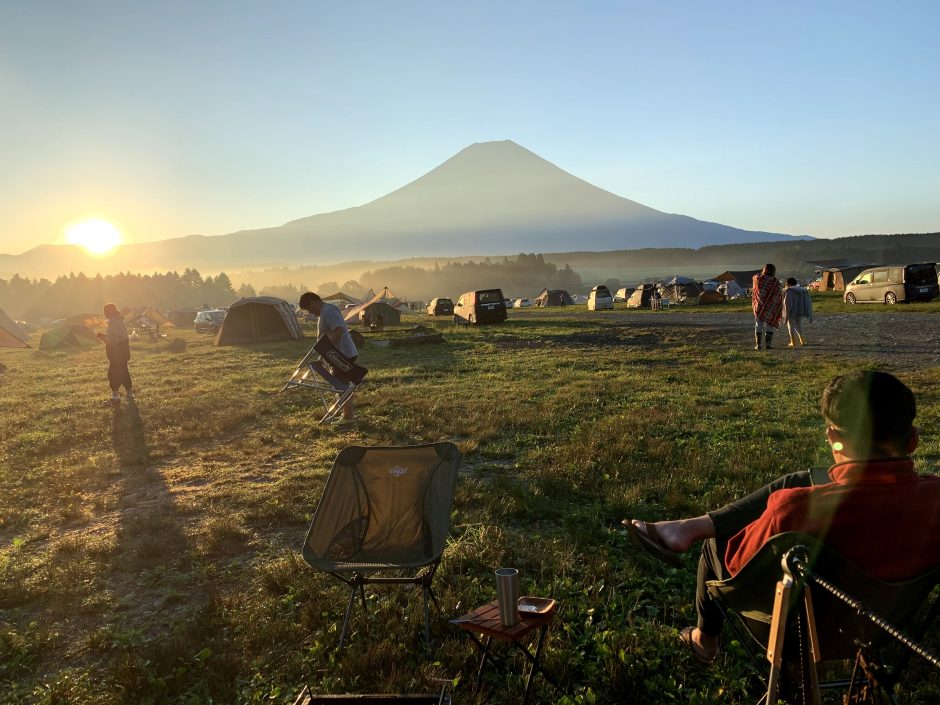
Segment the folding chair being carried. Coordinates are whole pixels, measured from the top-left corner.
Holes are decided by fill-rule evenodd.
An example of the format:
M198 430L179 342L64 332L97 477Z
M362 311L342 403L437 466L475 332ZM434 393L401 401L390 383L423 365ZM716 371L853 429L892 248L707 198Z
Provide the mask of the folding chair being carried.
M893 691L911 654L916 654L940 669L940 659L918 643L940 611L940 594L931 599L932 592L940 582L940 567L908 581L888 582L875 579L814 538L797 532L788 532L772 537L732 579L707 582L708 592L729 619L730 627L742 645L757 644L769 663L762 702L777 703L778 690L787 702L820 703L820 690L830 688L848 689L844 702L876 702L880 692L896 703ZM853 662L850 678L819 682L817 664L834 661ZM765 670L751 648L746 650L760 671ZM888 668L886 656L890 650L895 656L892 669Z
M342 354L327 337L323 335L305 355L287 382L280 391L296 388L310 389L319 392L325 412L319 423L327 423L339 415L344 405L352 398L368 371Z
M342 649L358 590L364 611L366 607L364 584L408 584L421 587L424 600L425 641L430 645L429 598L440 608L431 584L441 559L447 536L460 456L458 449L451 443L442 443L400 447L370 447L350 446L341 451L335 460L304 543L302 553L304 560L316 569L330 574L348 585L350 590L339 643Z

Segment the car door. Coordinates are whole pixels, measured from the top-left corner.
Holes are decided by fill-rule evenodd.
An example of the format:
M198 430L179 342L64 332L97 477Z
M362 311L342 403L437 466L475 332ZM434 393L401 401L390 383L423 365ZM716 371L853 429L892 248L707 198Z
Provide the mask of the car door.
M871 281L871 272L866 272L859 275L854 282L853 292L858 302L866 302L871 301L871 293L870 289Z

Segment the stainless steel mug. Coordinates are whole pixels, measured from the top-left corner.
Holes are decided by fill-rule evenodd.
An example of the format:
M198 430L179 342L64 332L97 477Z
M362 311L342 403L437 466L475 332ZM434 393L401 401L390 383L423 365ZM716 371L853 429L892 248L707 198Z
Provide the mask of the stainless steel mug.
M504 626L514 626L518 621L517 603L519 596L519 574L517 569L501 568L495 571L500 620Z

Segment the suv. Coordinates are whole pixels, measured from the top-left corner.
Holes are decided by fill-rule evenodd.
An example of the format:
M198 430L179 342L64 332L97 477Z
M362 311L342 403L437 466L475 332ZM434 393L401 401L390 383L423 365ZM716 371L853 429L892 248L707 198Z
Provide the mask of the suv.
M929 301L940 296L938 285L936 263L918 263L916 264L874 267L862 271L846 288L843 299L848 304L877 302L891 305L901 301L909 301L918 300Z
M604 310L612 310L614 306L613 298L608 288L604 285L599 285L592 288L588 300L587 307L589 311Z
M507 319L506 306L504 302L504 297L500 289L490 289L468 292L460 296L454 308L454 322L469 324L500 323Z
M427 314L435 316L439 315L450 316L454 314L454 306L452 300L448 298L440 297L432 299L427 309Z
M209 332L215 334L221 326L226 314L225 309L212 309L210 310L199 311L196 315L194 322L194 327L197 332Z

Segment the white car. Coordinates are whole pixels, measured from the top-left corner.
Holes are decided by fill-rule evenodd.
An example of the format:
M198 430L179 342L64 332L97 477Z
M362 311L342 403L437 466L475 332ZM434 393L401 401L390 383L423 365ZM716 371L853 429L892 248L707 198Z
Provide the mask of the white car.
M589 311L606 310L612 310L614 306L613 298L608 288L604 285L599 285L592 288L588 300L588 305L587 307Z
M515 308L524 308L533 306L531 299L527 298L519 298L514 301L513 306Z

